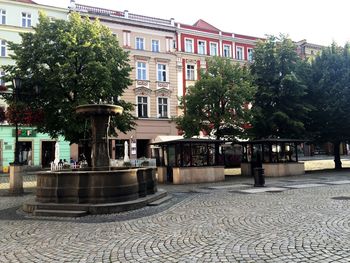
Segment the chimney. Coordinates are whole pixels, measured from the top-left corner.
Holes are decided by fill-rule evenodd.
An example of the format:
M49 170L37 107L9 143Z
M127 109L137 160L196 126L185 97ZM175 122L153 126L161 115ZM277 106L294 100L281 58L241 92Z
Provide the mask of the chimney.
M128 10L124 10L124 16L125 18L129 18L129 11Z
M172 18L171 17L170 22L173 27L175 25L174 20L174 18Z
M76 5L75 0L70 0L69 10L70 9L75 10L76 9Z

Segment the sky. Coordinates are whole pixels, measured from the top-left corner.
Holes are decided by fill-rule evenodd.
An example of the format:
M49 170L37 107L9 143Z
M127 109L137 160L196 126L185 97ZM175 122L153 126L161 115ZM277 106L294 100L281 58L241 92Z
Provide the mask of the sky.
M76 3L121 11L127 10L131 13L167 19L173 18L178 22L193 25L198 19L202 19L223 31L259 37L264 37L267 35L278 35L281 33L286 34L295 41L305 39L310 43L328 46L334 41L338 44L343 46L348 41L350 41L350 30L347 28L350 24L350 1L344 0L246 0L218 0L216 1L190 0L102 0L98 1L94 0L76 0ZM33 0L38 3L55 6L68 7L70 0Z

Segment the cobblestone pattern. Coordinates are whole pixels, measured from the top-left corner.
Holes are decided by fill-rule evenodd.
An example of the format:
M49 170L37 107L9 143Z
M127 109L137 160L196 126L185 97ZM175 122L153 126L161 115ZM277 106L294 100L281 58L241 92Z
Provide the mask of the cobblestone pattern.
M26 188L31 188L36 187L36 175L26 175L24 176L23 177L23 187ZM9 177L8 175L6 176L0 176L0 189L8 189L9 187Z
M0 230L0 262L349 262L350 254L350 200L335 200L331 197L350 196L350 184L343 184L290 190L278 193L240 194L232 190L209 190L202 187L195 190L194 186L178 186L173 193L175 199L157 208L147 208L122 214L93 216L77 219L48 219L44 218L34 219L15 212L16 206L31 196L15 197L1 197ZM302 183L292 177L289 183ZM325 181L330 179L326 176L318 180ZM179 193L182 188L183 193Z

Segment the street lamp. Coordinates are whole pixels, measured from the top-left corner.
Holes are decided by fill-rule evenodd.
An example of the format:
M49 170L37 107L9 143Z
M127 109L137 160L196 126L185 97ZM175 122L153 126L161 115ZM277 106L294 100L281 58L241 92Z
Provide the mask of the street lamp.
M18 122L16 118L15 127L15 142L14 161L13 165L19 165L19 152L18 133ZM15 101L15 104L16 106L19 99L19 91L21 87L22 83L22 81L20 78L16 77L13 80L13 89Z

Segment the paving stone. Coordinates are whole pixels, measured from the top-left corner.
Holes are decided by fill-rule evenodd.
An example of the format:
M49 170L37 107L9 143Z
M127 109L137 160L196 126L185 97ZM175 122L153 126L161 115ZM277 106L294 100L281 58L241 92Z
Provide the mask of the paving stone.
M248 193L252 194L256 193L273 192L278 192L287 190L286 188L278 187L258 187L256 188L247 189L239 190L237 191L243 193Z
M307 183L306 184L302 184L288 185L285 187L292 188L300 189L305 188L316 187L325 186L325 184L320 184L314 183L316 184Z
M338 185L346 184L350 184L350 180L342 180L338 181L335 181L327 182L327 184Z
M249 185L247 184L231 184L233 185L228 185L216 186L212 186L208 187L208 189L217 190L227 190L239 188L249 187Z
M155 207L147 207L137 210L118 214L87 216L82 218L34 217L25 214L19 210L21 204L35 198L25 185L28 194L16 197L0 196L0 262L189 262L349 262L350 254L348 233L350 233L350 200L337 200L332 197L349 195L350 183L346 183L348 174L330 175L328 181L321 184L310 184L310 180L302 180L310 176L315 182L326 175L322 173L289 178L291 182L287 182L285 178L266 178L269 187L245 189L253 178L244 178L213 184L185 185L180 186L162 185L174 197L167 202ZM35 183L35 177L26 177L26 181L31 188ZM251 194L241 194L238 190L257 190ZM0 178L2 191L6 190L4 178ZM280 192L271 194L271 189ZM295 185L303 186L296 189Z

